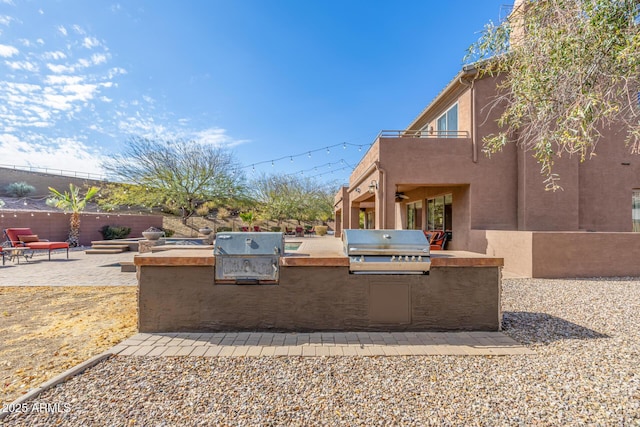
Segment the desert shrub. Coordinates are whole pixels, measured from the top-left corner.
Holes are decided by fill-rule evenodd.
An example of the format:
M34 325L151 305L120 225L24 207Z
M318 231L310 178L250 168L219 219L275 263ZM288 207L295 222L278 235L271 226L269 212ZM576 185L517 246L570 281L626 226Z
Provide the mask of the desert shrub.
M271 229L272 232L279 232L283 229L281 227L277 226L272 226Z
M104 225L100 230L104 240L108 240L121 239L128 237L131 232L131 228L129 227L114 225Z
M15 183L8 184L5 188L6 192L10 195L14 197L24 197L29 195L35 192L35 187L25 182L13 182Z
M161 231L163 231L165 235L165 237L170 237L174 235L175 234L175 230L170 229L166 228L161 228Z
M232 230L232 228L231 227L221 226L217 228L217 232L231 232Z

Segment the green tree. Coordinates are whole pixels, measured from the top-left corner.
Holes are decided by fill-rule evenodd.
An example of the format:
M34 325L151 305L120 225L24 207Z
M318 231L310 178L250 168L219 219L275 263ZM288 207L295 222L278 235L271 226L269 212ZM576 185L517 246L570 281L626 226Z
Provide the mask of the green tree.
M49 186L50 196L47 200L48 205L71 212L69 238L69 242L70 246L74 247L79 245L80 214L86 207L87 202L94 197L100 189L97 187L90 187L82 197L80 194L80 189L71 183L69 186L69 190L62 193Z
M295 219L300 223L304 221L326 221L333 213L333 191L335 187L330 184L323 184L311 178L304 178L292 175L268 175L264 174L252 181L253 195L258 204L261 216L267 219L276 220L280 226L282 221L289 219Z
M470 47L466 60L474 62L480 77L488 75L500 75L499 94L493 105L505 107L498 122L502 131L484 138L484 150L490 154L501 150L507 143L517 141L522 147L531 151L540 164L547 190L559 189L558 177L553 171L554 159L563 155L577 155L582 162L593 156L603 128L613 126L627 130L626 142L631 152L640 153L640 125L638 107L638 97L640 70L640 45L639 0L525 0L517 3L509 18L499 24L488 24L477 42Z
M111 187L103 203L114 205L143 205L148 208L161 206L170 211L179 212L183 223L204 203L213 202L217 205L225 205L237 200L239 204L244 201L245 183L244 177L230 152L221 148L186 140L159 140L132 136L123 152L104 162L103 167L109 174L129 184Z

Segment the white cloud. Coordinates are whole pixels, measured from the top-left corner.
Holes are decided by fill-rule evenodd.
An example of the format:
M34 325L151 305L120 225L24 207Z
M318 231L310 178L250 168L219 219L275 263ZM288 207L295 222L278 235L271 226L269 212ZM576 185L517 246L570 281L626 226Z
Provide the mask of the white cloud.
M5 64L9 67L14 70L22 70L32 72L37 72L39 69L38 65L32 62L26 61L5 61Z
M194 132L192 135L193 139L200 143L209 144L219 147L233 147L244 143L251 142L248 140L235 139L226 133L227 131L221 128L210 128L203 130Z
M25 140L10 134L0 134L0 158L13 165L22 166L33 166L41 168L49 168L59 170L77 171L98 174L105 174L100 165L102 158L100 154L92 150L81 140L73 138L54 138L50 140L46 140L40 137Z
M92 37L85 37L82 44L85 48L90 49L100 46L101 44L96 38Z
M74 75L48 75L45 79L45 83L52 85L57 85L61 84L68 85L73 84L77 84L83 81L85 77Z
M0 15L0 25L2 25L9 26L10 24L14 19L13 17L5 15Z
M128 73L127 72L124 68L116 67L115 68L111 68L108 72L108 78L111 79L119 75L123 75Z
M104 54L93 54L91 58L93 65L99 65L103 63L106 63L107 59L107 56Z
M16 48L12 46L1 44L0 45L0 57L11 57L18 54L19 50Z
M0 3L9 4L7 5L15 6L14 2L12 1L14 0L0 0Z
M74 73L75 71L75 67L73 66L62 65L50 64L49 63L45 65L49 68L49 70L55 73L61 74L62 73Z
M87 34L86 33L79 25L73 25L72 27L74 31L78 34L83 35Z
M68 35L68 31L67 30L64 26L60 25L57 29L59 30L57 31L63 35L63 36L67 36Z
M65 59L67 56L64 52L60 51L48 51L50 52L46 52L43 54L43 58L47 60L56 60Z

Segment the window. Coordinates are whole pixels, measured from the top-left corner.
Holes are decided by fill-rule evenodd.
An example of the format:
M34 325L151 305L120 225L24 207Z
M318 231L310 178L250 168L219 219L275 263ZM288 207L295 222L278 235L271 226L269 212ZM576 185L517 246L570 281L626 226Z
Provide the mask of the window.
M452 194L447 194L445 195L433 198L427 200L427 230L452 230Z
M636 189L632 191L632 232L640 232L640 189Z
M436 124L439 137L456 137L456 131L458 131L458 104L456 103L448 110L444 114L438 118Z
M418 230L422 229L422 201L407 204L407 229L416 229Z

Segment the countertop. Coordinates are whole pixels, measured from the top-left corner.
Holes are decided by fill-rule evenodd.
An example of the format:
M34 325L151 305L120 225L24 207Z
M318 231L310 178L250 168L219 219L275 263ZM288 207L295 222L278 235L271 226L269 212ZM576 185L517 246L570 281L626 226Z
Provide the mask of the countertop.
M313 236L301 238L287 238L287 243L297 242L301 244L297 250L286 252L280 260L281 265L285 267L324 266L338 267L349 266L349 260L343 251L342 241L332 236ZM211 246L204 249L191 249L182 249L178 248L151 253L142 254L134 256L134 265L139 266L215 266L215 259ZM431 267L501 267L505 264L503 259L472 252L462 251L431 251Z

